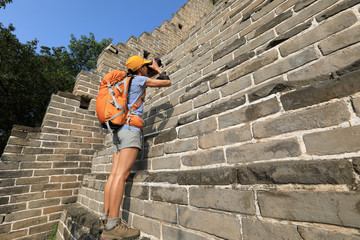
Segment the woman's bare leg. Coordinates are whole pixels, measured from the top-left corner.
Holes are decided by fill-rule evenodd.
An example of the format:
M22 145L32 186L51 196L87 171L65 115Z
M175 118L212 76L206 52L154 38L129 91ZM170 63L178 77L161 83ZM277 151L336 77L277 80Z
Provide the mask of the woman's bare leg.
M107 214L109 213L110 199L110 191L111 187L116 171L119 161L118 162L120 153L113 153L113 163L111 171L104 188L104 213Z
M116 168L116 170L111 183L109 197L109 219L116 218L119 216L120 205L122 201L125 184L126 180L130 174L131 169L138 155L139 149L137 148L123 148L119 154L115 156L114 161L118 161Z

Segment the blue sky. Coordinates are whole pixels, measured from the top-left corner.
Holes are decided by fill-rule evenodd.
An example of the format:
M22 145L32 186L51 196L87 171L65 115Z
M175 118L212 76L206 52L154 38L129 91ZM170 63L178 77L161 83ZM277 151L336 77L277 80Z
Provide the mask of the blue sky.
M151 33L155 28L160 26L166 20L170 20L173 14L188 1L185 0L88 0L13 0L13 3L7 5L5 9L0 9L0 21L6 28L11 22L16 29L14 33L22 43L36 39L39 41L38 46L38 51L40 46L54 47L67 46L71 38L70 35L73 33L78 40L82 34L88 36L90 32L94 33L96 40L100 41L104 38L112 38L114 44L121 42L125 43L131 35L137 37L145 31Z

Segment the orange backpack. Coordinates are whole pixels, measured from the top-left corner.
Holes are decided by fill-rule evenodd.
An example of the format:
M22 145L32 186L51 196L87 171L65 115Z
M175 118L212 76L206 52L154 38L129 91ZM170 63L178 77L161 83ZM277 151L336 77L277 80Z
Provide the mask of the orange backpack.
M107 127L109 130L118 128L123 125L126 124L142 129L144 123L142 119L133 112L140 107L144 100L145 96L145 91L139 96L129 109L127 104L128 100L128 91L130 83L132 77L126 76L126 72L117 70L114 70L104 76L102 80L99 88L99 92L96 99L96 111L99 121L103 127Z

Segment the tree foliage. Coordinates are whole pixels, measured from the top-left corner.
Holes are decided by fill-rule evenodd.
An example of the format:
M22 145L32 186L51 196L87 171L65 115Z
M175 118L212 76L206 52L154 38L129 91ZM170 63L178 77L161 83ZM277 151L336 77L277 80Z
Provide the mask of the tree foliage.
M6 5L13 2L11 1L13 0L0 0L0 8L4 8L5 10Z
M69 51L64 47L41 47L40 54L36 53L38 41L36 40L30 41L25 44L21 43L13 33L15 29L11 24L6 28L0 22L0 117L0 156L14 124L34 127L40 126L49 101L51 94L60 91L72 91L75 82L75 78L80 70L88 70L96 68L96 59L103 49L111 43L112 39L103 39L100 43L95 40L94 34L90 33L90 37L83 35L80 39L76 39L72 34L69 46Z

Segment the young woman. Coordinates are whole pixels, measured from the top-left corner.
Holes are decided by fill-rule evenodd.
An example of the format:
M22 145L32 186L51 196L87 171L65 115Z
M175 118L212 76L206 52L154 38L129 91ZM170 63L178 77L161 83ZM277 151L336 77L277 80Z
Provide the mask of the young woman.
M102 234L102 239L130 239L138 237L141 232L137 229L128 227L125 221L119 218L119 211L122 200L126 180L130 174L131 169L135 161L142 146L141 129L126 124L113 131L113 142L114 148L112 169L105 186L104 193L104 214L102 217L103 222L107 222ZM146 60L139 56L132 56L127 60L126 65L127 70L136 76L131 81L129 88L128 99L128 109L142 95L147 87L166 87L171 85L170 80L162 80L149 78L159 74L164 75L155 60L152 61ZM142 118L143 112L143 103L132 113ZM148 71L150 67L152 71Z

